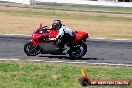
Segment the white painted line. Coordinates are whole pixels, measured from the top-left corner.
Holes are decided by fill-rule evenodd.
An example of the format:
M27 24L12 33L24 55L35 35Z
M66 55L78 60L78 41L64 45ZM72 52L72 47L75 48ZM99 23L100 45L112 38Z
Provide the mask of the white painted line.
M104 65L117 66L123 66L132 67L132 65L126 64L117 64L105 63L88 63L86 64L97 65Z
M64 63L66 61L46 61L44 62L48 62L53 63L51 62L56 63Z
M84 61L65 61L61 60L57 61L52 61L38 60L30 60L32 59L28 60L14 59L7 59L4 58L0 59L0 61L27 61L40 62L53 63L62 63L75 64L84 64L97 65L103 65L116 66L123 66L132 67L132 65L128 64L118 64L104 63L91 63Z
M18 36L31 36L31 35L19 34L4 34L0 33L0 35L7 35Z
M132 39L124 39L126 38L122 39L118 39L120 38L115 39L103 38L91 38L89 39L100 40L108 40L113 41L111 40L120 41L132 41Z
M100 38L96 37L98 38L92 38L90 39L94 39L103 40L107 38Z
M83 64L88 63L83 61L81 62L82 61L78 62L68 62L66 63L77 64Z
M5 61L10 59L0 59L0 61Z
M31 61L40 62L45 60L29 60L27 61Z
M10 59L14 61L19 61L21 59Z
M16 61L20 61L22 59L8 59L2 58L4 59L0 59L0 61L9 61L7 60L11 61L9 60Z

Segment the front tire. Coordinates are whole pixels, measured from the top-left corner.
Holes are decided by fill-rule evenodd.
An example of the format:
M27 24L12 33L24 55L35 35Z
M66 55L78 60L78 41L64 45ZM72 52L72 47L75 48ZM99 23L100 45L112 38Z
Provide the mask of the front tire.
M41 50L41 48L39 46L33 47L33 43L31 42L27 42L24 46L24 51L27 55L28 56L35 56L39 54Z
M76 44L70 49L68 53L71 59L79 59L83 57L81 56L84 56L86 54L87 50L87 45L83 42L79 42Z

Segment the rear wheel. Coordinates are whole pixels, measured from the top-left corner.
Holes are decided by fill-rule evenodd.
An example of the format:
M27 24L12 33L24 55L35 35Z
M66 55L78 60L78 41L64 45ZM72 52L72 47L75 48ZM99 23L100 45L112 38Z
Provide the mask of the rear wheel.
M81 56L84 56L86 54L87 50L87 46L84 42L80 42L76 44L69 50L69 55L71 59L78 59L83 57Z
M33 43L31 42L27 42L24 46L24 52L29 56L35 56L39 54L41 50L41 49L38 45L37 47L33 47Z

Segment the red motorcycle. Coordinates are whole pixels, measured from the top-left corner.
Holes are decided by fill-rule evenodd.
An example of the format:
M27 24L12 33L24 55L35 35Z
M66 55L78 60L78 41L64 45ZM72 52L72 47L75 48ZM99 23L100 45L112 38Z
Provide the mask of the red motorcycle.
M84 32L80 32L76 31L74 32L75 38L73 42L72 41L72 46L68 46L70 45L67 43L63 46L67 46L63 48L63 49L58 46L57 43L54 42L55 39L57 34L59 33L56 30L50 29L46 26L42 27L42 23L39 28L34 31L32 35L32 39L25 44L24 47L24 52L29 56L35 56L41 53L41 54L45 54L60 55L64 55L69 54L69 57L73 59L82 58L82 56L84 56L86 54L87 50L86 40L89 36L88 37L88 33ZM69 48L65 53L64 51L68 48ZM61 40L58 41L61 42ZM60 50L61 48L61 52Z

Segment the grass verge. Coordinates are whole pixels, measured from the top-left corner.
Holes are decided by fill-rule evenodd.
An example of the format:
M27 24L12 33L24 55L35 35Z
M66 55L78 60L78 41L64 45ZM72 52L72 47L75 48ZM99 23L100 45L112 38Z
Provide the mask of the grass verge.
M78 80L81 75L81 67L82 67L89 72L89 78L92 79L128 79L132 80L132 74L131 76L132 71L132 67L118 66L110 66L104 65L106 66L97 65L79 64L73 64L55 63L36 62L22 61L19 62L15 61L1 61L0 64L0 88L40 88L81 88L81 85L80 85ZM101 88L131 88L132 86L91 86L86 88L96 88L94 87Z
M87 10L94 11L92 10L97 11L104 11L117 12L130 12L131 14L132 10L131 8L123 8L119 7L121 8L117 7L96 7L82 6L71 6L57 5L38 5L34 6L30 6L30 8L49 8L56 9L54 8L58 9L62 8L60 9L71 10ZM27 7L29 7L28 5Z
M113 16L102 14L95 15L91 14L90 16L90 14L82 13L71 12L71 13L63 11L46 11L48 10L44 11L36 11L31 9L21 10L6 10L0 9L0 13L4 13L12 15L23 16L37 16L52 17L58 18L62 19L60 18L64 19L63 18L67 19L78 20L87 20L102 21L119 21L128 22L132 22L132 18L131 17L127 17Z
M66 25L70 27L71 29L76 30L89 32L91 38L101 37L108 38L123 38L132 39L132 18L131 16L121 15L102 14L89 13L73 12L62 11L50 10L35 10L31 8L25 8L27 9L20 8L10 7L1 7L0 10L0 33L12 34L31 34L36 27L41 21L46 25L50 26L53 19L61 19L64 23Z

